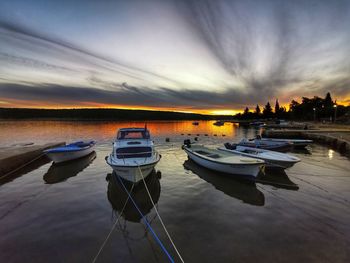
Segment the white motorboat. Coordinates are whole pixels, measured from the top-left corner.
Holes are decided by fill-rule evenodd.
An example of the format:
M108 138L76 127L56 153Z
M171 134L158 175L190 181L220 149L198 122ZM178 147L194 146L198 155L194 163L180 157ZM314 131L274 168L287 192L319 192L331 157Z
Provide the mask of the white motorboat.
M116 174L129 181L134 182L139 182L142 178L148 176L159 161L161 156L154 148L153 140L151 140L149 131L145 128L123 128L118 131L117 137L113 144L113 151L106 159L107 164L111 166L116 173Z
M269 150L278 151L287 151L292 149L292 143L290 142L279 142L267 141L263 141L259 139L251 139L249 140L245 138L243 138L240 142L236 144L232 144L232 146L244 146L253 148L257 148Z
M313 143L313 140L303 139L288 139L270 138L262 138L261 136L257 136L257 140L265 141L276 142L288 143L288 142L292 144L294 148L302 149L309 145Z
M94 147L96 143L95 141L79 141L60 147L53 148L42 151L55 163L59 163L81 158L90 154L94 151Z
M231 153L254 158L260 159L265 161L267 167L272 167L282 169L290 168L295 164L301 160L294 156L287 154L263 149L247 147L243 146L237 146L233 147L229 144L225 144L225 147L218 148L219 150Z
M186 139L183 148L187 154L189 158L198 164L204 167L212 170L229 174L234 175L239 175L256 178L259 172L265 163L264 161L248 157L244 157L239 155L234 155L231 153L222 151L215 149L211 149L206 147L202 145L192 144Z

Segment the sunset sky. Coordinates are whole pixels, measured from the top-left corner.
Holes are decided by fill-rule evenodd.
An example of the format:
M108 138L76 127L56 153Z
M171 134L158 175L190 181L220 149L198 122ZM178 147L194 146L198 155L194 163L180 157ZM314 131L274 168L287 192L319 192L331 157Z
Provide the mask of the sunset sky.
M129 1L103 0L59 1L1 0L0 5L0 107L40 107L57 108L80 107L105 107L155 109L218 114L230 114L247 106L264 105L269 99L272 104L277 97L282 105L304 96L318 95L323 97L329 91L334 99L343 104L350 104L350 1L337 1L321 0L313 1L245 0L239 1L151 0Z

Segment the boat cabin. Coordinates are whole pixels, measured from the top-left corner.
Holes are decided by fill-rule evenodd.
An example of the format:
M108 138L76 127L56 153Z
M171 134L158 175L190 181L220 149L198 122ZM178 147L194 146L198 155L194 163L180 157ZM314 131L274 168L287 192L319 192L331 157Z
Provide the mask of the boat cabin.
M150 139L150 135L149 131L145 128L123 128L118 131L117 135L117 139L115 147L115 155L117 159L143 158L151 157L153 152L153 144Z
M119 130L117 136L117 140L134 139L150 139L150 135L149 131L145 128L124 128Z

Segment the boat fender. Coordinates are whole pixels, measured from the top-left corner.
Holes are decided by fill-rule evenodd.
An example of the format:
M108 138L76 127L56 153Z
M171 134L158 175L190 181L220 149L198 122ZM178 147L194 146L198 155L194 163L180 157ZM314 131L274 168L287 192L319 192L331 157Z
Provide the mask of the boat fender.
M158 179L161 179L162 173L161 175L161 171L157 171L156 174Z
M166 142L170 142L170 138L166 138L165 140Z
M107 177L105 178L107 182L109 182L111 178L111 173L109 173L105 176Z
M194 140L197 141L198 141L198 137L195 137Z

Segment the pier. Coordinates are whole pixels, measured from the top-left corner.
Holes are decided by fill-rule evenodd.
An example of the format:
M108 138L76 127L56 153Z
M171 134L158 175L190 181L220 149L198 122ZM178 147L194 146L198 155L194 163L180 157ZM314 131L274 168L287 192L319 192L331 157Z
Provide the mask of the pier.
M64 142L60 142L56 143L48 143L43 145L27 144L19 144L14 146L4 147L0 147L0 179L4 179L5 177L9 176L14 172L30 163L44 155L43 154L43 150L55 147L64 145Z

